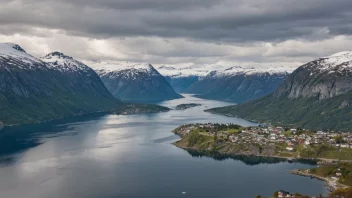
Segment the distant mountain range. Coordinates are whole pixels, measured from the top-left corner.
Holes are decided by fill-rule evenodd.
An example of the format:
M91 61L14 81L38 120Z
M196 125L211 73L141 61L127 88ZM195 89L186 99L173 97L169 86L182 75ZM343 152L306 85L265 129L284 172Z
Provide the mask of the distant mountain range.
M154 102L173 99L182 98L182 96L174 91L174 90L162 75L150 64L140 64L125 62L114 62L94 61L89 62L85 62L94 68L102 80L107 88L115 97L120 99L124 101L135 102Z
M90 61L82 63L60 52L53 52L41 58L37 58L29 54L18 45L9 43L0 44L0 121L5 125L32 123L74 115L100 111L111 111L122 106L121 100L142 103L176 99L183 97L174 91L197 94L201 98L231 101L244 104L222 108L211 109L210 112L241 117L262 122L269 122L282 125L291 125L316 129L329 129L352 130L352 67L352 52L342 52L326 57L315 60L303 65L294 71L290 68L281 67L261 69L255 68L231 67L232 68L192 67L177 68L166 66L160 66L157 71L151 64L139 64L127 62Z
M191 85L192 85L200 80L208 74L211 70L209 70L205 68L197 68L189 67L181 68L177 68L169 66L162 66L157 68L157 69L165 78L175 90L179 93L193 93L188 91Z
M62 117L99 111L104 111L109 110L121 105L121 101L113 97L106 88L96 73L92 69L80 62L59 52L52 53L40 59L29 54L18 45L9 43L4 43L0 45L0 121L6 125L31 123L46 120L56 119Z
M224 70L212 71L207 75L191 85L186 92L198 94L196 95L201 98L229 101L240 103L259 98L273 92L284 80L289 73L293 70L290 68L281 67L264 69L252 68L245 68L237 66L238 67L232 67Z
M269 122L282 125L291 125L320 130L321 129L352 130L352 52L347 51L338 53L330 56L317 59L301 66L288 76L282 85L278 87L274 93L259 99L235 106L212 109L207 111L233 116L237 116L261 122Z
M282 83L286 76L295 69L288 67L281 67L262 69L258 68L230 67L232 68L216 67L194 67L176 68L168 66L160 66L158 69L163 76L168 80L175 90L181 93L185 93L196 94L196 97L218 100L229 101L240 103L259 98L263 96L271 93Z

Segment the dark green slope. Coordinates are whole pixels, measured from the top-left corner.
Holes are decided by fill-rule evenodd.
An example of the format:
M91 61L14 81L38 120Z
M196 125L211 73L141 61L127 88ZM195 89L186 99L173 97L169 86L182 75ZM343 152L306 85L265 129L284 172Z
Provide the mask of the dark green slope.
M350 105L344 106L352 103L352 93L342 95L329 99L319 100L316 98L311 98L307 99L303 98L289 99L287 97L283 96L276 98L271 95L265 97L257 100L248 102L243 104L226 107L207 110L209 112L231 116L236 116L255 121L287 126L291 125L306 128L318 130L331 129L348 131L346 130L352 130L352 108Z
M245 118L251 120L279 125L289 126L289 125L311 129L320 130L327 129L347 131L352 131L352 61L348 61L352 56L352 52L343 52L326 58L322 58L308 63L295 70L274 93L259 99L235 106L226 107L207 110L209 112Z
M85 70L77 69L70 69L70 67L63 69L60 65L53 66L29 55L23 51L13 51L9 49L4 50L4 48L9 47L14 49L12 45L2 44L3 51L0 51L0 121L7 125L32 123L44 121L78 114L82 114L100 111L109 111L121 105L121 102L113 97L107 90L97 74L91 69L87 67Z

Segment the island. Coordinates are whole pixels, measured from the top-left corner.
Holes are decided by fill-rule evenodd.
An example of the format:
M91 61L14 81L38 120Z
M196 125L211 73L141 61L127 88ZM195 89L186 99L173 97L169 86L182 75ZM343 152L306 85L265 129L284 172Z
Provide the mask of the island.
M340 188L346 188L352 186L352 134L332 131L313 131L301 129L262 125L254 127L245 127L234 124L200 123L196 124L189 124L180 126L173 131L182 138L173 145L188 151L196 151L209 156L223 155L230 156L249 156L268 157L284 159L290 162L297 160L311 160L320 166L312 169L302 170L292 170L290 173L313 178L325 181L328 187L328 190L333 191Z
M151 104L125 104L120 107L119 108L112 111L110 113L117 115L123 115L142 114L147 114L154 113L167 112L171 110L170 108L164 107L159 105Z
M194 107L201 106L201 104L193 103L189 103L187 104L181 104L176 106L175 110L183 110Z
M3 123L1 121L0 124L0 130L1 132L4 127Z

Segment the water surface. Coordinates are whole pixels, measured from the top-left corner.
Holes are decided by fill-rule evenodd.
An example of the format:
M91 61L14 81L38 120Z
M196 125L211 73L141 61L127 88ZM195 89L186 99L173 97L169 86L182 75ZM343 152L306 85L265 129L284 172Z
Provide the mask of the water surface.
M241 119L209 114L203 111L204 109L229 105L231 103L199 99L187 95L186 98L160 103L170 108L183 103L201 103L203 106L178 111L174 110L167 113L144 115L118 116L114 115L93 115L76 117L48 123L9 128L0 133L0 197L9 198L104 198L171 197L218 197L228 198L232 197L251 198L258 194L269 196L275 191L282 189L292 192L298 192L313 195L326 192L323 182L316 180L288 174L288 170L311 167L313 165L296 163L292 164L285 162L253 159L256 163L248 163L248 159L238 158L233 159L204 157L187 152L170 144L180 138L170 132L181 124L203 122L234 123L247 126L256 124Z

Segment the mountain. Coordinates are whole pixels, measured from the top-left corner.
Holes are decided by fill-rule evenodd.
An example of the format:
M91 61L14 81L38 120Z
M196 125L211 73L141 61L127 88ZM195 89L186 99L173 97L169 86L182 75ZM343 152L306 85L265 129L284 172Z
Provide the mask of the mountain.
M168 66L162 66L157 68L157 69L165 78L175 90L179 93L186 93L190 86L196 82L197 82L208 74L210 70L206 68L185 67L183 68L176 68Z
M345 130L343 131L352 130L352 52L341 52L330 56L317 59L301 66L288 76L282 85L273 93L265 97L246 103L229 107L212 109L208 110L209 112L225 114L231 116L237 116L261 122L270 122L274 124L287 125L292 125L312 129L320 130L324 129Z
M197 82L193 83L187 90L187 92L197 94L198 97L202 98L219 100L230 101L240 103L259 98L273 92L284 80L289 73L293 69L284 67L270 68L265 69L255 68L232 67L224 70L213 71Z
M96 73L88 67L60 53L53 53L46 56L41 60L29 54L22 48L18 45L9 43L2 43L0 46L0 121L6 125L31 123L60 118L71 115L110 110L119 106L121 102L117 100L109 93Z
M121 99L125 101L138 102L153 102L181 98L183 97L174 91L174 90L161 74L150 64L140 64L125 62L110 62L94 61L90 61L89 65L92 65L102 80L109 91L116 97Z

